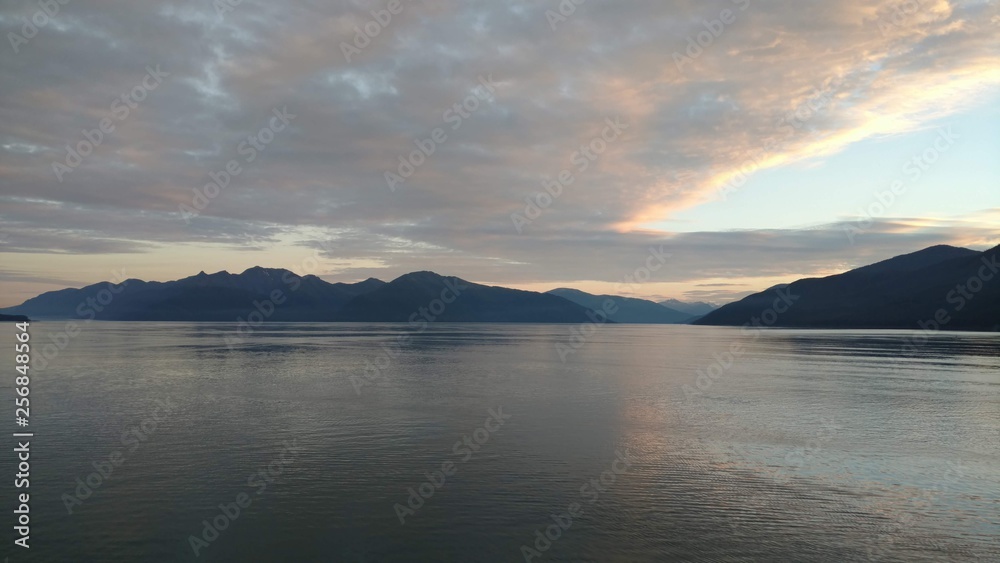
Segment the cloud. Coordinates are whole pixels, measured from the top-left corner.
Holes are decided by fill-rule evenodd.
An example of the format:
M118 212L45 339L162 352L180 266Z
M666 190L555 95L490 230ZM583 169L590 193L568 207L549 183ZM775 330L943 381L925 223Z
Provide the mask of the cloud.
M643 226L708 200L742 170L759 170L832 154L864 139L914 132L927 121L971 108L1000 83L994 2L924 1L918 13L895 17L896 1L767 2L589 1L553 31L545 15L557 2L518 4L458 0L404 2L404 9L349 62L342 49L384 4L244 1L229 12L218 15L210 2L69 4L27 44L0 50L0 219L11 236L0 249L17 262L23 254L86 254L157 253L176 245L216 245L220 252L309 246L319 239L336 241L329 255L341 277L399 273L428 267L505 282L612 279L634 267L651 245L668 244L676 256L669 280L780 276L835 268L942 241L987 244L993 236L978 223L879 223L860 247L845 247L837 227L799 232L667 233ZM509 217L565 169L575 180L519 235ZM245 170L189 224L177 211L235 158ZM393 193L384 177L439 127L449 138ZM52 168L106 118L116 127L60 182ZM266 127L275 107L298 116L248 163L240 145ZM738 17L681 69L674 59L727 7ZM581 171L580 149L600 137L606 119L619 117L630 127ZM112 105L139 87L151 65L170 74L120 120ZM453 127L455 114L484 76L492 76L497 90ZM0 7L1 36L19 32L33 5Z
M0 281L7 282L25 282L34 284L49 285L65 287L83 287L86 283L74 280L63 278L58 278L40 277L27 272L20 271L0 270Z

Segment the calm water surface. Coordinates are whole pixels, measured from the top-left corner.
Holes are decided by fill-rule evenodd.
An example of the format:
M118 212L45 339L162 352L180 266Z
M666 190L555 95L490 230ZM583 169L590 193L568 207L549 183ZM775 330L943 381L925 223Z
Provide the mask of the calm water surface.
M539 551L532 561L1000 561L1000 334L941 334L907 348L913 333L902 331L766 331L757 337L721 327L604 326L562 362L556 345L570 343L570 326L437 325L418 335L401 325L269 325L230 350L231 324L91 323L45 366L40 349L64 323L33 323L31 517L31 557L7 545L11 561L435 561L478 562L525 561L522 545ZM195 555L189 541L243 493L251 502ZM400 508L446 461L455 464L442 485L400 523ZM83 481L117 451L124 461L81 502L68 501ZM566 529L549 528L556 541L537 539L575 502L582 511ZM2 365L13 375L13 325L3 325ZM505 422L483 430L490 409L501 409ZM4 399L13 416L12 376L5 378ZM9 477L2 492L12 508L15 495ZM393 344L400 333L414 335L402 348ZM13 454L2 461L12 477ZM479 450L458 444L466 435ZM743 352L729 360L735 342ZM615 460L627 451L630 465ZM175 404L168 413L156 401Z

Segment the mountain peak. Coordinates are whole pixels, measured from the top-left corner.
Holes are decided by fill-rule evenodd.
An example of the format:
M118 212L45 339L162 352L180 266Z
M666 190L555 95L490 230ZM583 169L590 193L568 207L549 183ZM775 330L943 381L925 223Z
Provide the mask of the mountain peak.
M919 253L931 251L950 250L969 250L962 247L957 247L952 245L942 244L934 245L918 251L914 252L914 254Z
M266 268L259 266L254 266L243 271L239 276L248 276L279 277L287 273L297 275L288 270L279 268Z
M882 275L893 272L898 273L913 272L954 259L967 258L980 254L979 252L965 248L946 245L937 245L913 252L897 256L866 266L856 269L841 275Z
M567 294L586 295L590 295L583 291L573 288L557 288L550 291L548 293L557 294Z
M554 295L472 283L453 276L446 276L430 271L418 271L405 274L367 293L358 296L346 304L339 314L339 320L350 322L414 322L422 317L425 322L471 322L582 323L590 321L585 307ZM425 317L419 316L422 311L429 311Z
M398 277L394 282L406 281L427 282L439 282L444 279L449 277L430 271L419 271L408 273Z

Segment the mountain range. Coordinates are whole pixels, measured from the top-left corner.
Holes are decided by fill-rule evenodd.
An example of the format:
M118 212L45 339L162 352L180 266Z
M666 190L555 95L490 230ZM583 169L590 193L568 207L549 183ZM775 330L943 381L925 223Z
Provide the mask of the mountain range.
M772 288L718 308L709 303L657 302L613 295L595 295L565 287L542 293L483 285L426 271L406 274L388 283L372 278L356 283L330 283L311 275L301 276L288 270L253 267L239 274L203 272L177 281L161 282L130 279L117 284L110 282L44 293L0 313L38 319L91 319L133 321L200 321L237 322L255 312L265 321L292 322L465 322L584 323L595 317L594 311L609 310L608 322L617 323L739 326L756 323L761 326L815 328L917 328L934 325L942 329L1000 330L1000 247L983 252L948 246L936 246L829 277L804 279Z
M719 308L694 322L700 325L742 326L748 323L764 326L810 328L881 328L916 329L922 327L955 330L997 330L1000 325L1000 246L983 252L949 246L936 246L829 277L805 279L772 288Z
M202 272L194 276L170 282L149 282L131 278L120 283L105 282L77 289L67 289L45 293L14 307L2 310L6 314L27 315L36 319L92 319L126 321L200 321L233 322L246 318L256 310L266 321L285 322L411 322L415 320L455 322L588 323L588 308L554 295L482 285L429 272L416 272L402 276L388 283L373 278L353 284L327 282L315 276L300 276L288 270L253 267L240 274Z
M213 274L200 273L194 276L170 282L149 282L137 279L129 279L117 284L105 282L78 289L66 289L42 294L18 306L1 311L10 314L23 314L35 319L56 318L75 318L132 321L234 321L255 308L254 303L268 300L276 290L283 293L268 321L334 321L336 312L352 298L385 284L373 278L356 284L328 283L315 276L299 276L287 270L253 267L240 274L221 272Z

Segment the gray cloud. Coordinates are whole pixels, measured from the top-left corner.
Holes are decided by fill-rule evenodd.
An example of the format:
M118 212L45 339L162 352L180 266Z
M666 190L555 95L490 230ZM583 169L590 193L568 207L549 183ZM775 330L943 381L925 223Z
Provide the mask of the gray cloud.
M589 1L553 31L544 15L557 2L413 1L349 63L341 49L384 3L271 2L245 0L228 13L217 15L211 2L72 2L17 53L7 44L0 51L0 217L9 235L0 250L11 253L95 254L156 252L175 244L212 244L250 252L273 247L290 234L335 241L327 255L344 265L336 276L389 276L426 267L499 282L614 281L644 258L649 246L665 244L675 256L664 281L780 276L856 265L930 244L990 237L965 224L900 230L900 225L880 221L858 246L846 245L839 225L801 231L675 234L644 231L638 225L704 201L751 155L778 146L772 166L829 153L866 137L910 131L923 121L975 103L977 92L1000 83L993 3L934 0L899 25L880 31L895 1L751 2L704 52L679 70L673 60L719 11L738 2ZM522 235L515 232L510 216L563 169L573 168L572 154L600 134L605 118L621 116L630 126ZM449 137L394 194L382 175L440 126ZM189 224L177 211L231 159L240 159L243 172ZM51 167L106 117L116 129L60 183ZM248 163L239 152L240 143L266 126L274 108L285 107L297 117ZM497 91L453 130L444 114L491 74ZM114 100L134 90L156 64L170 74L120 121L112 111ZM830 102L798 129L779 125L820 91ZM18 32L33 3L0 8L0 33ZM350 260L376 260L382 267L351 267Z

